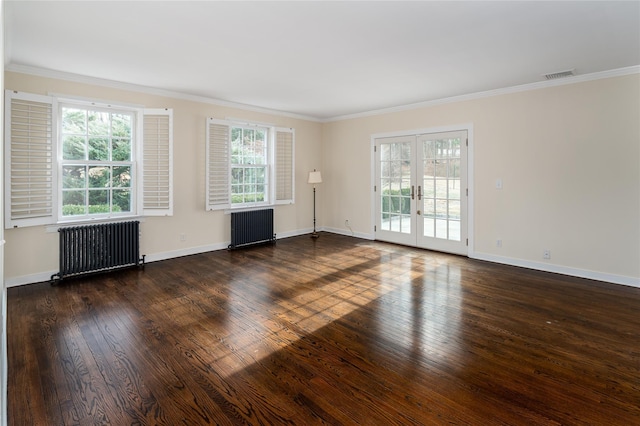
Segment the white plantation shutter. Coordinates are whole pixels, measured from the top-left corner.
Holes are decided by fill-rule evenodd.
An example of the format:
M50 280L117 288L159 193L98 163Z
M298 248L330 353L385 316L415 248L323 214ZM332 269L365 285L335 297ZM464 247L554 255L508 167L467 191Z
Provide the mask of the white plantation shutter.
M207 119L206 140L206 210L215 210L229 208L231 203L229 174L230 148L230 126L228 122L211 118Z
M171 109L145 109L144 113L143 138L143 214L147 216L171 216L173 212L173 115Z
M294 130L290 129L276 128L275 134L275 204L290 204L294 202Z
M6 91L5 102L5 228L48 224L53 223L55 218L55 185L56 175L55 164L56 104L54 98L11 91Z

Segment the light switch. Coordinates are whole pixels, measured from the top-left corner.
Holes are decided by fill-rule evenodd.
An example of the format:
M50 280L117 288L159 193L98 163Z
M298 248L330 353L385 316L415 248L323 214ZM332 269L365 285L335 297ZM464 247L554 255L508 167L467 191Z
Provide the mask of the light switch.
M497 179L495 183L495 185L496 189L502 190L501 189L503 188L503 184L502 179Z

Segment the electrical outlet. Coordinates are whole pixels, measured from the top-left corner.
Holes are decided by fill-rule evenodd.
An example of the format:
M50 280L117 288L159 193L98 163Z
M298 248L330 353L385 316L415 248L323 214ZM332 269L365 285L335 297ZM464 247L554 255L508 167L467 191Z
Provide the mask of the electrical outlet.
M345 225L346 227L350 227L349 220L347 220L349 219L345 220Z
M498 248L502 247L502 241L501 239L497 239L496 242L496 247L500 247Z
M551 253L549 249L544 249L543 252L543 259L548 260L551 258Z
M185 233L181 233L180 236L180 241L186 241L186 235Z

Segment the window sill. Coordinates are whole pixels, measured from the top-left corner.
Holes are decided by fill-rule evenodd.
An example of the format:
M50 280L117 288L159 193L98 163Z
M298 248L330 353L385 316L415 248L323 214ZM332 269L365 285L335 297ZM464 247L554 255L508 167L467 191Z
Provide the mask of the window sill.
M141 216L119 216L117 217L107 217L84 219L61 221L55 224L46 226L46 232L49 233L57 232L60 228L86 225L112 223L117 222L132 221L137 220L143 222L145 217Z
M274 204L270 204L264 203L266 204L258 204L250 206L243 206L228 208L223 210L224 214L227 215L233 213L239 212L250 211L265 209L274 208L275 206Z

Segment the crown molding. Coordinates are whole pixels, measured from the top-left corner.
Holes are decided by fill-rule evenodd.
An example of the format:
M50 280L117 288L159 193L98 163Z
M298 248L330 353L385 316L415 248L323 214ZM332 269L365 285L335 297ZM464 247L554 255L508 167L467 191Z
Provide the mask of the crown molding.
M393 107L352 114L332 117L320 121L324 122L333 122L374 116L435 106L452 103L479 99L534 90L585 82L640 73L640 65L570 77L554 80L544 81L503 88L479 92L463 95L397 106Z
M322 121L316 117L304 115L228 101L202 96L189 94L180 92L128 83L54 70L11 63L5 66L5 71L37 76L47 78L51 78L78 83L87 84L154 95L184 100L249 111L316 122Z
M532 83L456 96L380 109L372 110L359 113L323 118L287 112L184 93L134 84L35 67L10 63L5 67L5 71L57 79L118 89L203 103L242 110L304 120L313 122L326 123L374 116L472 100L541 89L585 82L640 73L640 65L552 80Z

